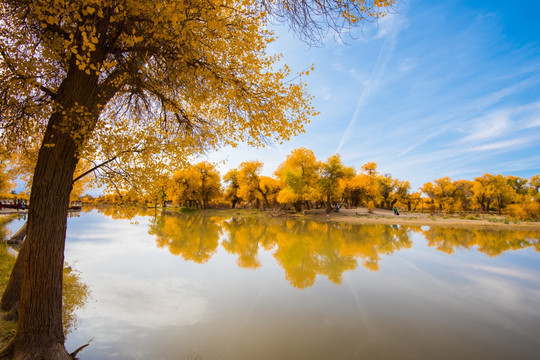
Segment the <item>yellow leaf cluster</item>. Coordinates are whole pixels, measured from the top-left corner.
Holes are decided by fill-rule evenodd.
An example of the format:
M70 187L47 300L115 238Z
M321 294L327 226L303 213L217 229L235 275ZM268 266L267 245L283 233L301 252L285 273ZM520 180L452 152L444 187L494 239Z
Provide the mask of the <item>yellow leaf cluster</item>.
M0 62L0 87L4 95L0 104L0 125L4 130L1 140L14 151L34 143L43 143L45 148L53 147L58 139L44 138L46 127L53 128L78 145L77 156L95 164L106 163L99 173L101 180L116 188L126 189L135 183L141 188L150 188L201 152L241 142L260 147L269 141L282 142L304 131L304 127L316 113L303 80L314 68L301 72L297 80L290 81L290 68L280 64L280 57L266 55L267 47L275 36L268 28L268 20L277 14L295 16L298 9L291 0L270 1L248 0L205 0L183 1L157 0L151 3L141 0L120 0L112 2L103 0L22 0L18 2L3 2L1 9L0 46L3 58ZM377 1L373 2L332 0L321 10L353 22L369 14L372 9L385 9L395 1ZM259 201L266 202L277 194L270 180L258 190ZM302 1L304 11L310 12L315 10ZM316 194L312 187L302 192ZM314 17L321 16L322 12L313 12ZM279 13L284 6L289 13Z

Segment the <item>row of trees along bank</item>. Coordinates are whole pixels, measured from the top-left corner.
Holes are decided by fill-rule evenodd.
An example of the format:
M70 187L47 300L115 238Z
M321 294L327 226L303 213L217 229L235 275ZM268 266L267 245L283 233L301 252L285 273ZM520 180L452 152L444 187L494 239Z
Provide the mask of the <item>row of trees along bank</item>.
M449 213L477 211L505 213L522 220L540 218L540 174L529 179L513 176L485 174L472 180L455 180L445 177L424 184L419 191L411 192L410 183L378 172L376 163L368 162L357 171L343 164L339 155L333 155L323 162L316 159L312 150L299 148L292 151L274 173L274 177L261 175L263 163L259 161L243 161L238 168L230 170L221 178L215 166L208 162L201 162L178 171L170 177L162 177L150 191L143 192L134 188L105 195L97 199L86 198L85 202L102 203L168 205L199 208L220 207L255 207L259 208L290 207L298 211L315 207L325 207L329 209L339 203L349 207L385 208L390 209L396 207L410 211L442 212Z
M0 352L0 359L31 360L68 360L76 357L65 349L62 321L62 287L67 211L74 182L90 173L114 187L127 188L130 179L154 184L153 175L176 169L190 157L224 146L244 142L255 145L270 141L285 141L298 134L317 112L313 107L303 77L309 74L308 69L295 74L267 49L275 37L269 22L285 24L306 42L320 44L330 29L341 38L352 28L384 16L395 0L332 0L324 1L302 0L158 0L150 2L141 0L0 0L0 155L22 154L33 167L27 234L0 305L8 310L18 304L19 317L15 337ZM85 158L91 168L78 173Z

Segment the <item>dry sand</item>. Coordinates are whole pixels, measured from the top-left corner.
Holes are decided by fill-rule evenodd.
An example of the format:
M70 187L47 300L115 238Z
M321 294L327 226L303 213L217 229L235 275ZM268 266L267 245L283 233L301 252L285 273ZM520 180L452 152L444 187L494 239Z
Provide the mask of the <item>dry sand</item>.
M404 212L400 212L400 215L394 215L393 210L375 209L370 214L367 208L345 209L342 208L339 213L335 212L327 213L325 209L317 209L307 210L303 213L295 214L290 214L291 217L317 220L359 224L390 224L413 225L419 226L426 225L456 226L463 227L477 226L486 227L501 227L509 229L516 228L540 229L540 222L531 222L513 221L501 216L489 214L470 214L468 220L465 216L437 214L433 215L422 213Z

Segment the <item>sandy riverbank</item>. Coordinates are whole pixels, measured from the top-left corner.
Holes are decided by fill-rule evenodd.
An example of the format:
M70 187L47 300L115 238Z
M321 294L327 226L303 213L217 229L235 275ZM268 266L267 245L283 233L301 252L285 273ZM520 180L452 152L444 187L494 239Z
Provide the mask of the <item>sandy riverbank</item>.
M5 214L3 215L16 214L26 214L28 213L28 209L20 210L9 208L3 208L1 209L0 210L0 215Z
M522 221L515 221L506 217L492 214L447 215L443 214L437 214L433 215L424 213L404 212L400 212L399 216L394 215L392 210L379 209L375 209L370 213L367 208L346 209L342 208L339 213L335 212L327 213L325 209L313 209L298 213L290 212L284 213L280 213L279 217L293 218L310 220L340 222L358 224L394 224L419 226L428 225L468 227L475 226L488 227L515 228L540 229L540 222ZM0 215L18 214L23 215L27 214L28 210L7 209L0 209ZM256 210L238 209L216 210L206 210L207 211L215 211L223 214L228 212L241 213L244 211L253 215ZM278 215L271 212L268 213L274 216ZM170 208L169 211L176 211Z
M366 208L357 208L355 209L341 209L339 213L335 212L327 213L325 209L313 209L297 214L288 214L287 217L311 219L322 221L328 221L361 224L389 224L412 225L419 226L428 225L468 227L473 226L489 227L516 228L540 229L540 222L532 222L514 221L502 216L487 214L472 214L467 216L449 215L436 215L408 212L401 212L397 217L391 210L375 209L370 214Z

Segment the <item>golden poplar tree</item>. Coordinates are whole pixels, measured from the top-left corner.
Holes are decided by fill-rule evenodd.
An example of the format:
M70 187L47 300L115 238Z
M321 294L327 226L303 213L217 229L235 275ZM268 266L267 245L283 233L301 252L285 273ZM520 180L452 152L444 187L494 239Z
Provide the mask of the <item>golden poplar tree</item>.
M237 203L238 204L241 200L238 194L238 191L240 187L238 180L238 169L230 169L225 175L223 179L227 186L225 190L225 199L231 202L231 208L235 208Z
M152 181L152 175L162 176L170 168L184 162L187 156L205 149L244 141L251 144L260 144L262 139L285 140L302 131L303 126L314 112L301 82L287 82L289 69L277 66L279 58L266 55L266 46L273 39L266 22L271 18L287 22L306 38L321 33L328 24L339 29L350 26L363 19L379 17L394 0L350 1L234 0L153 1L131 0L1 0L0 7L0 114L1 141L8 151L18 151L30 144L40 144L32 185L27 239L19 257L10 283L20 282L19 320L16 334L12 342L0 352L0 356L15 359L70 359L64 345L61 316L62 273L67 211L76 166L82 157L94 162L95 168L106 172L104 179L119 186L124 181Z
M436 203L439 208L439 211L451 212L453 208L454 200L455 202L454 194L456 191L456 186L449 177L444 177L440 179L434 180L434 184L430 182L423 185L422 191L430 197Z
M209 208L210 202L220 195L220 176L214 165L208 162L204 161L176 172L169 184L167 192L173 203L190 207L205 208Z
M349 205L353 207L364 206L370 210L374 209L377 203L382 199L380 195L378 178L380 176L376 169L378 165L374 162L368 162L361 167L361 172L350 179L346 180L344 184L344 195L345 201L349 203Z
M276 180L265 176L261 176L261 172L263 167L263 163L259 161L255 160L253 161L245 161L241 163L238 169L237 181L239 186L237 191L238 197L249 203L253 204L260 208L264 204L267 209L270 205L270 197L274 196L279 191L278 184Z
M294 204L296 211L301 211L303 203L310 209L310 201L315 201L319 200L321 196L317 188L319 177L320 162L317 159L313 151L302 147L294 150L289 154L284 162L280 164L275 174L280 180L282 188L277 198L278 202L286 204L290 203Z
M344 188L343 180L351 179L355 174L354 168L345 166L342 162L340 154L336 154L329 157L326 162L321 164L321 173L318 184L321 193L326 201L326 206L329 211L333 202L341 200Z

